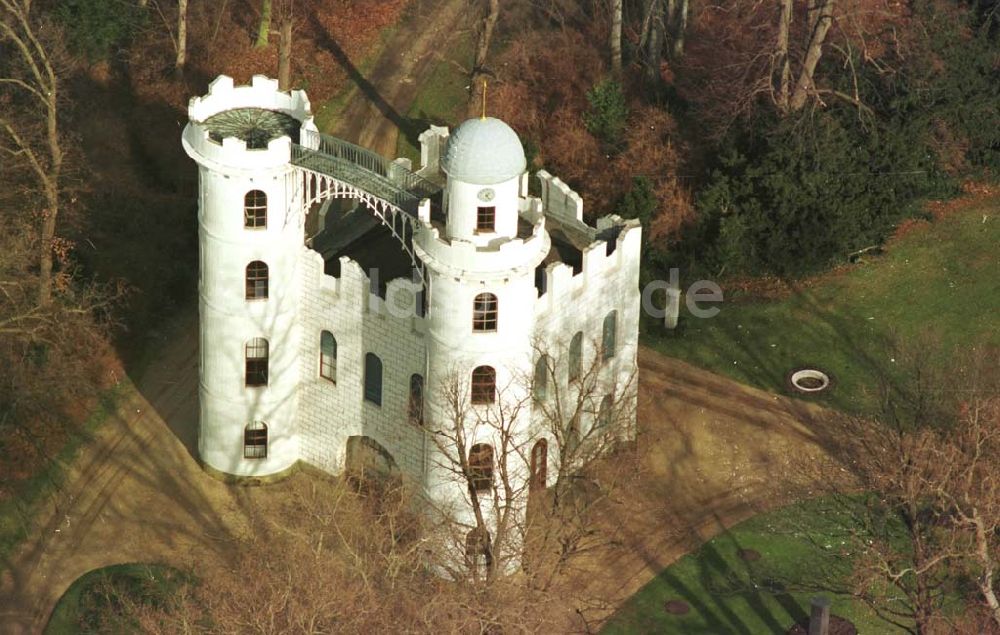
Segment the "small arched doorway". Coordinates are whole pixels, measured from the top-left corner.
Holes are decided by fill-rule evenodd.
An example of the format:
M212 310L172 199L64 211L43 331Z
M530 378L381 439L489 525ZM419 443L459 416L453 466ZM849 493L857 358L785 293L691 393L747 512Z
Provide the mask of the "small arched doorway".
M392 455L384 447L371 437L363 436L350 436L347 441L345 461L345 472L349 477L358 479L363 481L368 480L380 481L399 477L400 473L398 466Z

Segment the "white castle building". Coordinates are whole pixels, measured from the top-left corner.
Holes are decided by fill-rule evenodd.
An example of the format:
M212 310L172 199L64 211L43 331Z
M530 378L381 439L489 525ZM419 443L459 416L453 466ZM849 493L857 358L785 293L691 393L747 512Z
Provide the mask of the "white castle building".
M304 91L279 92L277 82L257 75L249 86L235 86L231 77L219 76L205 96L191 99L182 145L199 166L200 458L206 467L231 476L258 477L281 474L300 460L334 474L363 465L396 471L434 503L459 509L474 488L449 474L434 432L456 424L443 395L457 385L469 421L503 406L504 399L520 400L511 428L531 462L512 476L543 488L559 457L549 431L539 423L538 404L573 383L582 366L598 359L606 397L594 411L597 420L610 398L634 401L639 303L640 224L607 215L591 226L584 223L580 196L542 170L530 192L523 147L511 127L494 118L470 119L452 131L433 126L420 136L422 165L414 172L406 159L391 160L317 132ZM471 469L492 478L496 430L470 422L467 441Z

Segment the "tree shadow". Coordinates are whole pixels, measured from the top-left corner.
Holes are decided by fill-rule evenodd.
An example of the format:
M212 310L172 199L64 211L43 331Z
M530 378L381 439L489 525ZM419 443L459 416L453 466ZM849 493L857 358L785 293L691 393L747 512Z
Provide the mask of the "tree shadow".
M377 88L357 67L350 59L340 45L328 32L319 21L315 13L311 12L307 15L311 26L316 35L317 43L322 47L327 50L346 73L349 79L385 118L389 120L401 130L407 126L407 118L401 115L384 97Z

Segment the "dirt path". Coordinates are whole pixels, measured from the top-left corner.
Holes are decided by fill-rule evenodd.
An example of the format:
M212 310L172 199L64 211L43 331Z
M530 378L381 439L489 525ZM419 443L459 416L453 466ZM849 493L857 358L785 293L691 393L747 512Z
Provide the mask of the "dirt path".
M438 51L445 51L462 25L468 5L467 0L445 0L438 2L417 0L410 15L385 43L383 54L365 77L349 72L354 80L354 93L334 127L333 134L367 148L372 149L389 158L395 158L399 131L413 133L405 115L419 90L421 78L427 77L439 58Z
M198 557L219 557L218 549L243 526L238 499L232 489L206 476L165 422L190 429L197 421L197 336L195 311L187 313L175 324L176 342L137 387L125 387L126 394L117 414L98 430L98 434L73 465L60 495L42 512L38 531L15 552L0 581L0 624L4 633L37 633L42 629L54 604L72 581L89 570L115 563L137 561L193 564Z
M589 624L584 624L580 612L567 615L567 630L590 631L617 606L674 561L725 529L763 511L822 493L833 482L850 483L850 476L831 455L836 439L829 412L809 403L765 392L642 348L639 356L640 376L639 431L640 485L624 494L616 506L617 513L604 520L617 529L622 547L604 552L579 571L573 581L585 590L575 596L608 600L612 606L582 611Z

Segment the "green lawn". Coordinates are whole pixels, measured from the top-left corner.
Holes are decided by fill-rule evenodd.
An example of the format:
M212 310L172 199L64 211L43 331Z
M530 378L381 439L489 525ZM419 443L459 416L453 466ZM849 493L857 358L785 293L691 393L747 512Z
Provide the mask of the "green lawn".
M676 333L665 333L661 327L648 328L645 342L666 354L775 392L785 391L785 374L796 366L815 365L833 374L837 385L820 401L849 412L872 412L877 405L873 389L880 374L900 380L907 360L893 349L893 342L911 353L928 356L919 362L943 370L954 352L975 346L1000 344L1000 198L995 197L934 222L929 228L919 228L889 245L887 252L840 274L832 274L812 285L796 286L790 296L777 302L725 301L718 316L699 320L682 308L681 326Z
M607 635L630 633L658 633L692 635L749 634L784 634L791 625L808 617L811 597L822 593L832 598L832 613L851 620L861 633L888 635L906 632L877 616L868 606L851 598L847 593L846 578L850 571L851 542L848 532L857 527L857 511L861 501L824 498L796 504L754 517L723 533L666 569L631 598L601 631ZM689 604L690 610L686 615L669 614L665 609L665 602L679 599ZM755 550L761 557L753 562L740 557L739 550Z
M109 566L89 572L76 580L59 600L44 631L45 635L68 635L84 632L93 632L103 626L103 632L134 632L134 625L116 619L117 595L125 596L133 601L161 607L172 598L177 590L189 577L172 567L135 563Z

